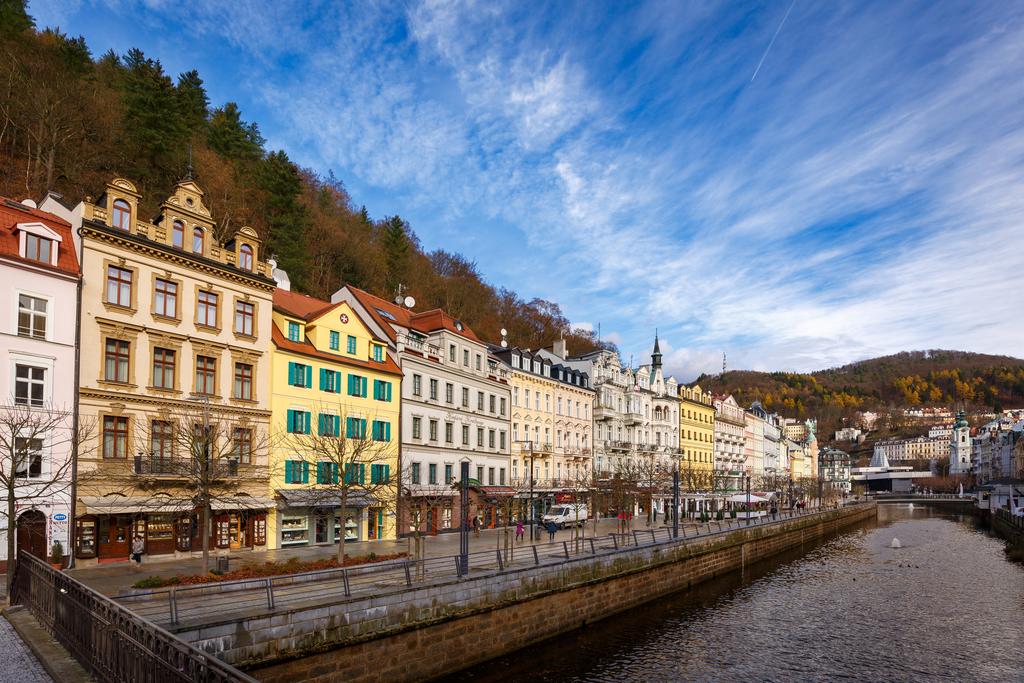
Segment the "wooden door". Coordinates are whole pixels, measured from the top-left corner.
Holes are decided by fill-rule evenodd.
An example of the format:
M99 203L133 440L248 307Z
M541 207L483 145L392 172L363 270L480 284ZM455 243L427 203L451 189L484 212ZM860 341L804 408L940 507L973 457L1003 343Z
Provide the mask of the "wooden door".
M99 517L99 531L98 535L99 545L99 559L114 558L128 558L131 541L130 535L131 531L131 517L127 515L105 515Z
M46 535L46 516L36 510L30 510L22 514L17 520L17 536L16 541L18 550L24 550L41 559L47 559Z

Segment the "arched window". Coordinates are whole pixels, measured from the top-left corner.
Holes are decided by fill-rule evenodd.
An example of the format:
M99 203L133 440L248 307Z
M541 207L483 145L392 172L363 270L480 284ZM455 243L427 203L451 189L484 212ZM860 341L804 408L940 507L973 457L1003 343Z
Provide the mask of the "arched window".
M253 270L253 250L251 246L244 243L240 248L239 253L239 267L244 270L249 271Z
M193 244L192 249L194 253L202 254L204 250L204 231L200 228L196 227L193 232Z
M179 220L174 220L172 227L172 246L179 249L183 248L184 240L184 226L183 222Z
M130 230L131 209L129 204L125 201L121 199L117 199L113 201L112 222L112 226L126 231Z

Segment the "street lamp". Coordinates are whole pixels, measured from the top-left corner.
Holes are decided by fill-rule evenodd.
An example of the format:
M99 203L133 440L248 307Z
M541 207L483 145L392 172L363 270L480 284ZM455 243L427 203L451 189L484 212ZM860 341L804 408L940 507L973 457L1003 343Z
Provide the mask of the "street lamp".
M460 570L460 574L464 576L468 573L469 533L467 511L468 513L470 458L463 458L460 462L460 514L461 518L460 529L460 555L459 560Z
M748 526L751 522L750 511L751 485L751 477L749 473L745 474L746 496L746 522Z
M528 440L524 442L528 445L529 451L530 464L529 475L529 495L527 521L530 528L530 540L535 541L535 522L534 517L535 513L534 504L534 453L532 440Z

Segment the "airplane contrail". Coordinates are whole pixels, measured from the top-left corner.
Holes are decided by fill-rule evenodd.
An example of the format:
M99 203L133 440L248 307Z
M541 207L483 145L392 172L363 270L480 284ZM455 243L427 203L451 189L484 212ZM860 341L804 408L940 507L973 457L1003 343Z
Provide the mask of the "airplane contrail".
M780 32L796 2L796 0L792 0L790 5L775 32L770 42L760 60L753 74L750 82L753 82Z

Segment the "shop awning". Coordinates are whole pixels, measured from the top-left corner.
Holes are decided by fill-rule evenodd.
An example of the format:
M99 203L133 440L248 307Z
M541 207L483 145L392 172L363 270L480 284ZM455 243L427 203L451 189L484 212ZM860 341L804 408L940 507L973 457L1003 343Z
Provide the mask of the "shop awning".
M260 497L244 496L237 496L233 497L222 497L211 501L211 509L216 511L231 510L264 510L276 508L276 503L273 499Z
M86 509L86 514L101 515L145 513L178 513L190 511L193 506L189 499L157 497L104 496L106 497L83 497L79 499Z
M752 504L756 503L769 502L769 499L753 494L749 494L749 500L747 494L737 494L729 497L727 501L737 503L745 503L749 501Z
M517 490L506 486L481 486L476 487L482 494L490 496L513 496Z
M282 498L282 507L288 508L307 507L340 507L342 504L340 491L332 490L302 489L276 489L277 494ZM361 508L370 507L380 503L371 496L363 492L349 492L346 497L345 506L352 508Z

